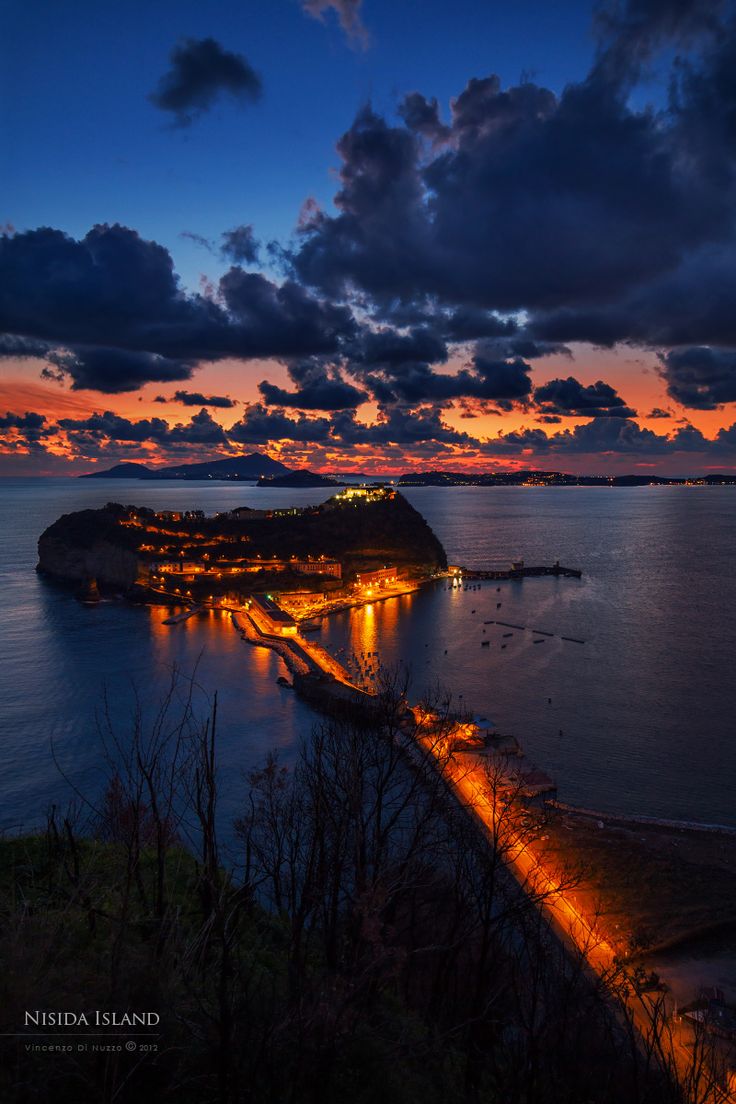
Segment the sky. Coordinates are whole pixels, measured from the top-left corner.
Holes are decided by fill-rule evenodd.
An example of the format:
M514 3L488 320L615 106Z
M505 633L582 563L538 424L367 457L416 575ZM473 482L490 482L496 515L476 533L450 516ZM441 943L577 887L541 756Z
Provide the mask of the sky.
M4 154L0 206L0 475L73 475L129 460L156 465L260 451L310 470L397 473L420 470L483 471L528 467L586 473L692 474L736 471L736 225L736 14L732 0L613 0L609 3L473 0L224 0L208 6L186 0L117 3L9 0L0 26L0 132Z

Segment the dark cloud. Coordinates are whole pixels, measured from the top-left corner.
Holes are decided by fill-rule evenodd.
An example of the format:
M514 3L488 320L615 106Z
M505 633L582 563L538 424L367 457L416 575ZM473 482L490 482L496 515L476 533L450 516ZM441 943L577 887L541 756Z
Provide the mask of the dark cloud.
M687 425L679 429L671 436L659 435L629 419L601 417L576 427L549 435L540 429L526 429L501 435L488 441L483 447L488 454L519 455L527 450L544 455L587 455L626 454L632 456L662 457L677 453L702 453L716 456L736 454L736 435L731 430L721 430L713 440L707 439L695 427Z
M609 384L599 381L585 386L572 376L565 379L554 379L534 390L534 400L543 415L630 418L636 414Z
M25 338L21 336L10 334L0 334L0 357L29 358L45 358L50 350L47 343Z
M251 341L251 356L297 356L301 354L329 352L337 348L340 338L352 334L356 328L350 312L345 308L314 300L302 286L290 280L279 286L259 274L246 272L234 266L220 280L219 289L235 324L234 329Z
M417 328L407 333L400 333L395 330L385 329L364 332L361 336L360 346L352 351L353 360L372 367L379 366L390 368L416 362L443 362L447 360L448 350L445 341L434 331L424 328Z
M599 39L599 51L594 74L606 80L635 81L656 52L664 46L691 47L694 41L717 32L721 25L721 18L727 6L724 0L626 0L626 2L600 4L595 13L595 26Z
M370 36L362 20L361 12L362 6L362 0L301 0L302 9L310 16L324 22L326 14L330 11L334 13L350 45L356 48L366 49L370 43Z
M171 426L164 419L154 418L133 421L109 411L82 419L67 418L59 420L59 427L70 434L72 441L80 442L85 436L97 441L104 440L127 443L151 442L165 449L179 445L224 445L228 443L227 434L206 410L202 409L188 423Z
M530 366L519 358L504 359L491 342L478 342L469 365L455 372L438 372L431 365L446 362L449 353L446 341L434 330L420 326L403 334L386 328L375 331L365 331L357 341L348 345L350 370L370 390L377 401L384 404L399 401L411 404L426 401L445 401L462 398L494 400L507 410L514 401L524 400L531 391Z
M655 407L644 416L649 419L668 419L672 417L671 413L659 407Z
M149 100L158 108L173 115L178 125L187 127L197 117L209 110L220 97L228 95L239 101L256 101L261 96L262 86L260 78L245 58L238 54L227 51L211 37L199 40L187 39L175 47L170 56L171 68L161 79L156 90L149 95Z
M253 225L241 225L224 232L221 237L221 254L236 264L257 264L260 245L254 234Z
M11 449L21 446L32 451L44 450L43 439L53 435L57 430L55 425L49 425L45 416L34 412L26 412L22 414L16 414L8 411L4 416L0 414L0 435L5 446Z
M402 405L394 405L381 411L382 417L372 425L358 422L354 412L342 412L333 418L333 434L343 445L385 445L392 444L411 447L424 442L433 442L456 445L473 445L478 442L467 434L456 430L442 422L439 411L432 407L406 407Z
M518 331L518 324L512 319L501 319L495 314L472 307L464 307L453 311L444 321L443 333L448 341L459 342L471 341L486 338L509 338Z
M206 409L202 409L186 424L177 424L170 429L166 444L189 445L204 445L211 446L228 444L228 433L212 417Z
M212 242L204 236L195 232L189 231L182 231L179 235L179 237L189 240L211 253L214 252Z
M76 387L93 387L108 392L130 390L148 381L187 379L198 361L234 357L300 356L334 352L343 338L354 336L356 328L349 309L320 302L291 280L279 286L260 275L233 266L220 281L217 301L201 295L187 295L181 290L169 252L157 243L143 240L136 232L118 225L97 225L79 242L57 230L46 228L0 238L0 328L35 352L43 341L72 353L56 366L68 374Z
M229 438L237 443L258 444L284 440L307 443L327 443L348 448L363 445L395 445L408 447L427 442L451 445L473 445L478 443L467 434L457 431L443 422L438 411L430 407L412 407L395 404L381 411L378 421L371 424L358 421L354 410L337 411L329 418L322 417L310 418L300 415L295 418L280 410L269 410L261 404L254 404L246 412L241 420L229 430Z
M261 404L252 404L245 413L242 419L235 423L229 431L229 436L232 441L243 444L266 444L270 441L288 440L298 442L326 442L330 436L330 421L326 418L308 418L303 415L294 418L281 411L271 411Z
M535 337L541 340L568 342L586 342L609 347L621 342L653 346L704 344L736 344L736 312L733 308L732 288L736 283L736 243L725 246L703 248L687 256L677 268L611 303L593 307L563 307L554 311L534 313L530 326Z
M238 402L227 396L206 396L198 392L191 392L183 390L177 390L171 398L161 395L155 397L154 402L165 404L172 402L177 402L187 406L195 406L228 409L236 406Z
M406 95L399 108L399 113L408 128L434 143L438 143L448 138L451 132L449 128L440 121L438 104L435 97L428 101L421 93L413 92Z
M672 350L663 356L662 375L666 382L668 394L677 402L688 408L706 410L716 409L725 403L736 402L736 350L705 347L693 347L682 349Z
M296 385L296 391L289 391L264 380L258 385L265 402L269 405L287 406L307 410L333 411L356 407L369 398L367 392L356 387L343 379L335 367L329 369L319 361L292 362L288 367L289 375Z
M366 108L337 146L343 159L336 217L321 214L308 229L293 263L304 280L339 296L357 287L379 301L434 294L442 301L501 311L608 299L678 264L683 249L720 234L730 216L724 196L680 159L671 132L648 113L634 113L609 90L580 85L568 87L560 98L531 84L503 92L497 78L472 81L453 105L453 143L423 165L414 134L406 128L392 126Z
M133 421L108 410L100 414L96 413L83 419L65 418L59 420L60 429L71 432L83 432L98 438L109 438L116 441L133 442L155 441L160 443L166 439L169 431L168 423L164 419L156 418Z
M47 359L55 368L51 370L44 370L45 376L61 380L68 377L72 390L93 390L109 394L115 394L137 390L147 382L162 382L175 381L190 378L195 363L172 359L155 354L108 348L79 348L74 351L49 353Z

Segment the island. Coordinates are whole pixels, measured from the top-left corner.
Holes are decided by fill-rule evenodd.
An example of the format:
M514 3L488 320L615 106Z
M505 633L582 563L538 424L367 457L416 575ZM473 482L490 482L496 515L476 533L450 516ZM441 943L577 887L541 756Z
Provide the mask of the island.
M443 546L422 516L392 486L374 485L347 487L320 505L264 510L239 507L208 517L201 511L156 511L142 507L109 503L102 509L84 510L62 516L40 536L38 570L45 575L81 586L89 598L108 591L147 600L175 600L216 606L241 601L246 596L265 591L305 598L319 593L346 600L356 594L376 595L445 571L448 563Z
M118 464L109 469L87 473L78 477L84 479L134 479L157 480L166 479L189 480L237 480L254 481L264 476L277 476L289 473L290 469L280 462L264 454L255 452L247 455L227 457L208 461L153 468L138 463L126 462Z

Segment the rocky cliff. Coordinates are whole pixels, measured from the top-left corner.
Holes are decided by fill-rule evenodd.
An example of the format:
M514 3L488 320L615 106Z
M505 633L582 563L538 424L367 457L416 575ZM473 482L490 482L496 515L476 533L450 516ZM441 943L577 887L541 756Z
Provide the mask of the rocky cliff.
M88 510L62 516L41 535L38 544L39 560L37 570L52 577L82 584L94 579L103 587L110 587L128 591L139 581L140 567L134 544L126 531L118 527L115 511L105 510Z

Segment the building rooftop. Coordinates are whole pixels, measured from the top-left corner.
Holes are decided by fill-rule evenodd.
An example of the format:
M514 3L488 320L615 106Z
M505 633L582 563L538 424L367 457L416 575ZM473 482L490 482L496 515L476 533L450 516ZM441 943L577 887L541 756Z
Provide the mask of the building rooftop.
M251 601L258 606L263 612L267 614L272 621L290 625L294 623L294 619L275 602L269 595L263 594L254 594Z

